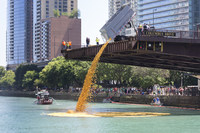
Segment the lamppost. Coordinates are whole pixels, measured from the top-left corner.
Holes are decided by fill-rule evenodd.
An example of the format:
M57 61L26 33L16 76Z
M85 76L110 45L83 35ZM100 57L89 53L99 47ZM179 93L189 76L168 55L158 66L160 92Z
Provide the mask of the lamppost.
M199 35L199 33L200 23L195 24L193 25L194 29L193 28L194 36L194 38L196 34L198 39Z
M154 26L154 12L158 10L157 9L153 9L153 28Z
M196 26L197 32L197 38L199 34L199 27L200 29L199 25L200 27L200 23L198 23L194 26Z

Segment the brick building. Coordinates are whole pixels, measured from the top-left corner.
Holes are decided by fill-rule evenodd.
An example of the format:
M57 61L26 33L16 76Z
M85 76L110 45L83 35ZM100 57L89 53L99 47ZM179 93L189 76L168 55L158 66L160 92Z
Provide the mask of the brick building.
M54 17L41 20L40 27L40 56L39 60L42 61L46 60L50 60L58 56L61 56L61 50L64 46L63 47L62 42L63 40L67 42L70 41L72 42L72 49L77 48L81 48L81 19L73 18L69 18L66 16L62 16L58 17Z

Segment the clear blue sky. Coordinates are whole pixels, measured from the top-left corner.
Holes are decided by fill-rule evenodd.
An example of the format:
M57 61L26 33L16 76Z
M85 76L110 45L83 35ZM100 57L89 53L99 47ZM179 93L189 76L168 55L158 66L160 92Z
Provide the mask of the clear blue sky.
M91 42L91 44L95 44L95 40L97 36L100 40L100 44L103 43L102 38L99 31L101 27L105 24L108 19L108 0L78 0L78 9L79 9L81 13L82 25L82 44L85 44L86 37L89 37ZM7 4L7 0L0 0L0 6L1 4L0 13L0 66L6 66L6 26Z

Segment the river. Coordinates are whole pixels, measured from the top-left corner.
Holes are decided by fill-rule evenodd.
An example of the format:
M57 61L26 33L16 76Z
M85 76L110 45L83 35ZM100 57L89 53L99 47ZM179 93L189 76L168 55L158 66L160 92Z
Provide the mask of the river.
M51 105L37 105L33 103L35 99L34 98L4 97L0 96L0 132L3 133L130 133L132 132L139 133L195 133L200 132L200 110L184 109L165 107L157 107L141 105L114 104L112 103L93 103L89 105L88 111L91 112L149 112L172 113L168 116L144 117L121 117L116 118L111 117L89 118L81 118L55 117L49 116L46 114L57 112L65 112L70 109L71 110L75 110L77 101L61 100L57 100Z

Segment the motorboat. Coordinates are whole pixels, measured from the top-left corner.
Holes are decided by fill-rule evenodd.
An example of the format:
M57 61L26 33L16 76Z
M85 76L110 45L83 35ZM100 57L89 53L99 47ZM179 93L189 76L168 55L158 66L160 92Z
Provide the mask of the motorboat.
M150 104L150 105L155 106L162 106L163 104L162 102L161 104L159 97L155 97Z
M42 90L36 93L37 99L35 102L37 104L52 104L53 102L53 98L51 97L49 97L49 92L46 90Z

